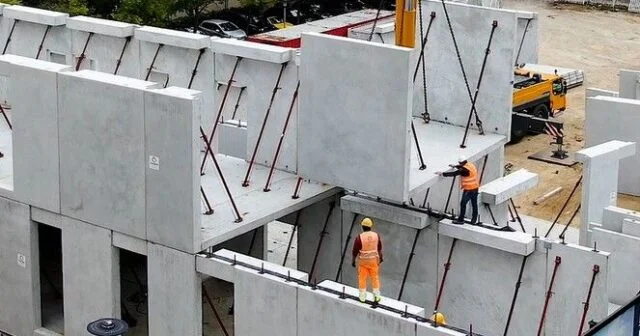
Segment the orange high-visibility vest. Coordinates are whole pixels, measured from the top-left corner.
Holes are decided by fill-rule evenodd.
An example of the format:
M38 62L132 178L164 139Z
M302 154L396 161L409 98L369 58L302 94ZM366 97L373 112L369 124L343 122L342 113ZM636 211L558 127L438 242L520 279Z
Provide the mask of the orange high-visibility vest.
M474 164L467 162L463 167L467 169L469 171L469 175L467 176L461 176L461 188L464 190L472 190L477 189L479 188L479 184L477 170Z
M378 250L379 238L377 233L371 231L367 231L360 234L360 238L362 246L361 250L359 252L359 259L373 259L379 257Z

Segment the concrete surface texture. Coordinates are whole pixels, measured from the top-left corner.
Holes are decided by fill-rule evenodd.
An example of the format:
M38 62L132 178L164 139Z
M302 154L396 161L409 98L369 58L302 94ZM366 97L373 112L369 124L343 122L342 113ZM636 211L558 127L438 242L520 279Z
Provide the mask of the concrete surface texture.
M149 335L202 335L202 299L201 280L196 271L196 261L193 255L155 244L150 243L148 259L148 279Z
M637 262L637 257L640 252L640 238L600 228L594 228L592 235L593 242L597 242L598 249L611 251L609 272L612 273L608 279L608 299L611 303L622 305L629 301L629 298L637 294L638 288L637 280L640 276L640 270L635 265Z
M38 236L37 224L30 221L29 206L4 198L0 198L0 237L2 237L2 244L0 244L0 289L0 301L2 305L0 316L0 330L17 335L29 335L41 325L40 294L40 282Z
M306 132L298 134L299 174L315 180L398 201L407 201L409 190L410 119L412 94L410 72L410 49L383 45L318 34L303 34L300 76L300 112L297 125ZM377 96L375 100L367 99L372 95Z
M621 160L635 154L635 143L631 142L615 141L610 141L605 143L584 149L576 153L576 159L583 163L582 200L582 207L587 210L582 214L581 219L582 223L581 227L580 244L584 246L590 245L591 241L589 237L589 225L593 222L602 222L603 216L603 209L610 205L615 205L617 200L618 186L618 172Z
M624 219L622 227L622 233L628 235L636 237L640 237L640 221L636 221L629 219Z
M530 12L523 12L518 15L516 37L516 45L514 50L516 51L514 64L533 63L538 63L539 33L538 34L539 26L538 14Z
M510 137L510 122L512 95L513 68L516 52L515 48L522 36L516 36L519 12L451 3L445 5L467 78L470 87L468 92L460 65L456 62L457 54L442 3L438 1L425 1L421 3L423 13L436 12L429 38L429 46L438 46L432 48L428 47L425 52L427 63L427 76L430 83L444 83L434 87L428 98L428 108L432 119L465 127L471 110L471 101L478 83L488 42L491 35L493 21L497 23L489 48L491 52L487 56L487 60L476 102L476 110L486 133L495 133ZM425 14L422 25L427 26L430 18ZM476 118L472 118L472 128L477 132ZM421 110L414 102L414 115ZM461 102L452 105L452 100Z
M619 98L636 99L640 99L640 71L627 70L621 69L619 75Z
M202 145L200 137L200 117L203 112L203 101L200 92L172 87L167 89L151 90L144 93L144 101L145 157L148 161L145 176L146 235L148 240L192 253L199 250L201 241L200 188L200 178L197 172L200 166L200 149Z
M247 128L246 121L244 122L237 120L233 120L229 119L218 125L219 131L218 142L218 151L219 153L238 158L248 160L247 153Z
M8 93L12 106L12 111L17 111L13 115L13 149L16 154L13 161L14 165L14 189L16 198L26 203L56 212L60 212L59 161L58 141L51 141L58 138L58 95L57 86L58 72L71 70L67 66L10 55L2 55L0 59L2 70L10 79ZM34 89L39 95L33 95ZM49 107L43 111L43 106Z
M120 283L119 254L117 248L112 246L112 231L86 223L65 217L62 223L62 243L64 310L65 315L64 328L66 335L81 335L85 333L87 324L105 316L120 317Z

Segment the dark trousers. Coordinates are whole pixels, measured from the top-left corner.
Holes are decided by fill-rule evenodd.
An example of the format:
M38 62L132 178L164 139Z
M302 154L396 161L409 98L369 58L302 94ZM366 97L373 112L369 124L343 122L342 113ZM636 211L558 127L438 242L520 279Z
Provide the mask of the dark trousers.
M477 203L478 195L478 188L473 190L464 190L462 196L460 207L460 214L458 218L459 221L463 221L465 216L467 203L471 201L472 209L472 214L471 223L476 223L478 216L478 201Z

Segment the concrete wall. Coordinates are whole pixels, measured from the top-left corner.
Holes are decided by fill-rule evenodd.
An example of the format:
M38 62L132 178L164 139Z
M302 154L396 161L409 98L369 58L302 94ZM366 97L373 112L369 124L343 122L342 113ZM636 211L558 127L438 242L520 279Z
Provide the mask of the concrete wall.
M636 99L640 99L640 71L626 70L620 70L619 77L619 98Z
M538 42L539 24L537 13L522 12L517 21L516 41L515 52L515 60L514 64L530 63L537 64L538 62L538 50L539 44Z
M2 240L0 247L0 298L2 305L0 312L0 330L16 335L29 335L41 325L40 298L40 282L38 236L37 223L30 221L29 206L8 199L0 198L0 236Z
M616 140L638 142L640 141L640 136L633 125L640 125L640 101L628 99L609 97L596 97L587 99L585 114L585 146L588 147L604 143L611 140ZM625 159L620 162L620 173L618 183L619 192L632 195L640 195L640 173L636 168L640 162L640 151L632 157Z

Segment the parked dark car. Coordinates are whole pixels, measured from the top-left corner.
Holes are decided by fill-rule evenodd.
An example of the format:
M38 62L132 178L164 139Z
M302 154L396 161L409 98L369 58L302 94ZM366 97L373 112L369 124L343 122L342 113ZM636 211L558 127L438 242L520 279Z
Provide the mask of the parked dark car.
M247 34L235 24L231 22L225 20L215 19L206 20L201 23L198 28L199 32L207 35L220 37L237 39L241 40L246 39Z
M286 21L297 25L330 17L331 16L320 12L320 4L313 4L303 1L298 1L296 2L287 2L287 14ZM274 16L282 20L284 19L284 7L283 3L279 3L263 12L263 16L265 18Z
M215 18L228 21L233 23L245 31L249 35L253 35L262 33L271 30L268 24L259 15L255 15L251 13L247 10L240 8L232 8L234 9L224 10L216 13Z

